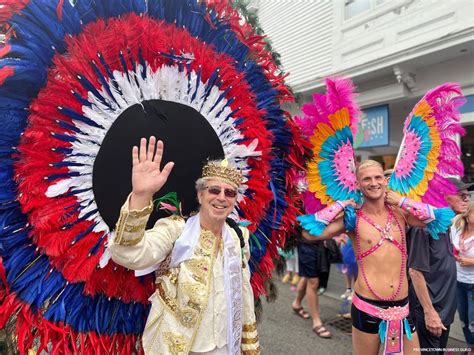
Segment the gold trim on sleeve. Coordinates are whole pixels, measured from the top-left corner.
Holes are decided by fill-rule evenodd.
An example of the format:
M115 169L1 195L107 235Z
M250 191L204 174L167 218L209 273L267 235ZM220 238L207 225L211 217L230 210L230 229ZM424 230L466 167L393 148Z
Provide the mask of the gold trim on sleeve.
M244 324L243 327L243 332L253 332L257 330L257 324L255 321L254 323L248 324Z
M136 245L143 239L144 235L144 230L139 237L132 239L127 239L119 238L119 236L116 236L114 240L114 241L117 245L124 246L134 246Z
M127 224L124 226L124 231L130 233L135 233L139 232L143 230L145 230L146 226L146 221L145 223L141 223L137 225L133 225Z
M258 343L259 339L259 337L257 336L253 338L250 338L242 337L242 344L253 344Z
M150 204L146 207L140 210L129 210L129 216L133 218L140 218L148 216L153 210L153 205L151 201Z
M257 349L247 350L242 350L242 355L260 355L261 351L261 349L259 346Z

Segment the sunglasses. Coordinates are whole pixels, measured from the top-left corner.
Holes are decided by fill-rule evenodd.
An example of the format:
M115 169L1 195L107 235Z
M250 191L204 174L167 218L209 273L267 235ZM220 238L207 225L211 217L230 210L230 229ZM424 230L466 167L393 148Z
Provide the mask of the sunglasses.
M207 189L210 194L215 195L220 195L222 188L217 186L208 186L204 189ZM229 188L224 188L224 195L229 198L235 198L237 195L237 191L233 189Z
M457 195L464 201L469 201L470 199L470 194L468 193L458 193Z

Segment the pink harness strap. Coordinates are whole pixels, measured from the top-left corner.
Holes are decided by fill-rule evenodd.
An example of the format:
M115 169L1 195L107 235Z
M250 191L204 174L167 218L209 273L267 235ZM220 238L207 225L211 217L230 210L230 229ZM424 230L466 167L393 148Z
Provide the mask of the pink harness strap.
M405 271L407 255L405 247L405 234L397 218L396 219L391 208L387 205L388 213L388 218L385 227L383 228L373 221L360 210L357 212L356 227L356 233L355 237L357 250L357 260L360 272L368 288L377 299L387 301L393 301L400 292L402 288ZM378 294L370 285L362 260L366 256L378 249L385 240L389 240L401 250L402 258L398 287L390 297L384 297ZM381 237L377 244L365 252L361 252L361 240L359 232L360 230L359 225L361 218L365 220L379 232ZM399 244L391 235L391 225L394 218L403 242Z
M381 236L378 242L366 251L361 253L357 255L357 260L360 260L373 253L387 240L391 242L404 254L404 249L402 245L395 239L390 235L391 224L394 218L395 218L392 209L388 209L389 213L387 222L384 228L383 228L372 220L359 209L358 216L363 219L372 226L380 232Z
M384 354L403 354L403 325L405 320L409 313L409 307L408 303L402 307L398 306L390 307L385 309L371 304L361 299L354 293L352 300L352 304L359 310L382 320L379 327L379 334L382 342L385 340ZM385 329L381 326L386 325Z
M400 243L397 240L390 236L391 237L381 237L377 243L367 250L358 255L356 259L359 261L360 260L373 253L374 252L387 240L391 242L403 253L404 253L404 249Z

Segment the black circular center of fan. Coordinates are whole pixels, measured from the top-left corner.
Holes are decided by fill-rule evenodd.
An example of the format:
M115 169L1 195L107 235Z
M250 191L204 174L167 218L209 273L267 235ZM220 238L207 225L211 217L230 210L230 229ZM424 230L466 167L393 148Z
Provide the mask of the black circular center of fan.
M185 105L162 100L150 100L131 106L119 116L108 131L103 141L94 163L93 176L93 191L100 214L110 228L115 229L121 207L132 189L131 179L132 165L132 147L139 144L141 137L149 137L153 135L164 142L164 153L162 161L162 168L168 161L174 161L175 165L167 182L159 192L155 195L155 199L161 197L170 192L177 192L178 198L182 203L183 214L188 214L198 208L194 182L200 177L203 164L209 159L222 159L225 155L219 139L212 127L202 115L194 109ZM147 227L153 226L157 219L169 215L165 212L157 211L156 207L150 218Z

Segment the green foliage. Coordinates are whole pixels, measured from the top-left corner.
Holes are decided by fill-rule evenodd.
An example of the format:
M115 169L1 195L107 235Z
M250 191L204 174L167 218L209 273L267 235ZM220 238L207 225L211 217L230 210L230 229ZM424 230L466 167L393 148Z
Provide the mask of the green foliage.
M257 14L248 10L248 6L251 0L233 0L232 3L233 7L240 13L247 23L251 25L257 35L263 36L264 32L260 24ZM267 36L264 40L266 44L266 48L272 55L273 60L277 65L280 70L281 64L281 55L273 49L272 42Z

